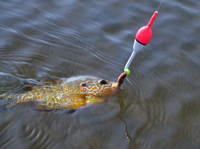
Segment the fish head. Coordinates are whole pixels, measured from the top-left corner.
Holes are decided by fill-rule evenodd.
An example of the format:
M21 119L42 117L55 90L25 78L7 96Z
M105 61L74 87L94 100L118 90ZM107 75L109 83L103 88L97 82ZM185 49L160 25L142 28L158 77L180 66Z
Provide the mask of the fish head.
M87 94L92 96L101 97L109 97L113 96L119 92L120 88L121 87L117 86L115 82L107 81L109 80L100 79L92 78L94 79L89 79L86 81L80 84L81 87L85 89Z
M93 79L86 79L84 83L83 81L80 85L83 89L84 88L87 94L93 96L98 97L107 98L111 97L115 95L120 91L120 87L123 82L125 77L126 77L126 74L124 73L122 73L119 77L117 81L118 82L113 82L103 79L91 78Z

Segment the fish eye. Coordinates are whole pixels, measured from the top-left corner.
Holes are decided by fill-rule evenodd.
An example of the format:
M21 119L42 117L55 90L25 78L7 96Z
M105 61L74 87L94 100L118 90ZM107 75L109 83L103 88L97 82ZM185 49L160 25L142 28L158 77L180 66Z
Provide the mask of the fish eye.
M108 83L107 82L106 80L105 80L100 80L99 83L103 85Z
M80 86L82 87L86 87L86 83L81 83Z

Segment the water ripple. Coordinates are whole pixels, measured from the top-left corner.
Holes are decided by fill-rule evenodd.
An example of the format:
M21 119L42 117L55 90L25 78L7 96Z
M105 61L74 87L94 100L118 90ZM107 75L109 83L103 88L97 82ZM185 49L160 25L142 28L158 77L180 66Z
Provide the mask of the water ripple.
M199 2L194 0L188 1L164 1L155 22L152 27L153 37L151 41L142 52L137 54L130 68L131 72L123 84L122 89L117 96L113 97L107 102L92 108L77 111L71 115L63 111L40 112L32 110L28 104L22 104L4 114L0 114L0 146L6 148L131 148L200 148L198 136L200 131L199 126L199 89L200 85L199 56L199 19ZM0 92L2 96L16 92L21 89L20 84L22 80L31 78L36 79L39 73L60 77L68 77L76 75L89 75L116 81L132 51L132 46L135 33L141 25L145 25L157 7L160 1L123 1L115 0L91 1L87 0L77 1L68 0L56 1L51 0L47 1L36 0L32 1L14 0L0 1L0 33Z

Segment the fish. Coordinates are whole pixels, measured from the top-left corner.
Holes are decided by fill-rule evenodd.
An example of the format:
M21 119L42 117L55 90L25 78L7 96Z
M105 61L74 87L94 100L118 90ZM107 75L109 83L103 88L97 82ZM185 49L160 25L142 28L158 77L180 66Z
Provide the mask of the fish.
M67 110L73 109L74 110L78 109L82 107L87 107L102 103L106 101L115 95L120 91L120 87L126 77L126 73L124 71L118 78L117 82L113 82L106 80L88 76L76 76L68 78L62 78L52 77L46 81L26 81L22 83L23 87L24 93L20 93L8 96L3 96L0 102L0 112L4 113L8 111L17 105L24 103L30 103L32 108L35 110L47 111L64 109Z

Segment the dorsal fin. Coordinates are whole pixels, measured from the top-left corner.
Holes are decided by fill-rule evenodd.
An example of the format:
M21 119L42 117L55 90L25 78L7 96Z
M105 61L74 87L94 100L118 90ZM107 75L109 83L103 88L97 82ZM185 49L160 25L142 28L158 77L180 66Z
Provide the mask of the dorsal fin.
M50 78L49 80L41 81L42 84L47 85L59 85L65 81L66 80L55 77Z

